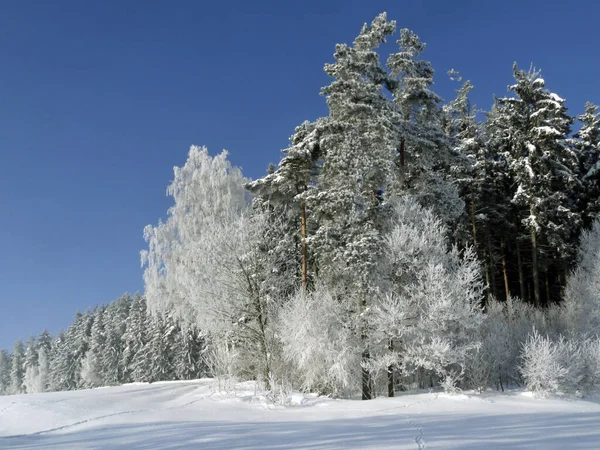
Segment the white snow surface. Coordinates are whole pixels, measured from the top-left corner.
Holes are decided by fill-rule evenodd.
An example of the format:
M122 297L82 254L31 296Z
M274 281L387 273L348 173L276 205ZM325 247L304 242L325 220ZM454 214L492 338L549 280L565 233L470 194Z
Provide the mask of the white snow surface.
M570 398L538 399L526 392L446 395L442 393L399 394L395 399L379 398L369 401L332 399L300 394L290 395L288 407L274 404L256 393L251 383L238 384L226 394L219 390L214 380L128 385L90 390L0 397L0 449L115 449L144 450L157 449L430 449L600 449L600 403Z

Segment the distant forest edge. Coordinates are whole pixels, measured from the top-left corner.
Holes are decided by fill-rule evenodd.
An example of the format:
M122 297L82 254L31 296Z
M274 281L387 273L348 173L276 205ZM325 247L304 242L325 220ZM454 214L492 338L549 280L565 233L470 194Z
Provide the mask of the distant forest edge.
M53 339L46 333L0 354L0 393L43 392L123 383L214 376L259 381L266 391L300 389L336 396L362 395L363 400L409 388L442 386L445 390L499 388L518 382L537 392L590 392L600 388L600 226L600 111L590 102L576 118L569 114L563 98L548 90L539 70L513 67L514 81L505 97L495 97L491 111L478 111L468 100L473 85L453 70L448 74L459 83L455 99L445 103L433 90L434 69L420 57L426 46L410 29L399 30L383 13L364 26L352 44L337 44L333 62L324 65L332 83L322 89L330 115L297 126L279 164L270 166L265 177L251 181L229 162L225 151L212 158L206 148L191 146L185 166L174 168L174 179L167 191L174 201L166 220L143 230L148 247L143 253L145 296L126 297L77 317L70 328ZM393 36L399 49L383 62L377 47Z

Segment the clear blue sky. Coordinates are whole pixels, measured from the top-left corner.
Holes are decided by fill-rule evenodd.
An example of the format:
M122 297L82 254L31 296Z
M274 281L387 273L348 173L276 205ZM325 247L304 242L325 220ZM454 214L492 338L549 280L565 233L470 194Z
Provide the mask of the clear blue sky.
M453 67L477 86L473 98L480 107L489 108L494 93L503 95L512 79L512 62L541 68L548 87L566 99L572 113L580 113L586 100L600 104L597 20L600 8L595 2L497 1L340 1L306 0L302 2L273 1L39 1L3 0L0 5L0 346L10 348L15 340L49 329L53 334L70 323L75 312L143 288L138 252L143 248L142 227L165 216L169 201L164 192L172 177L172 166L183 164L190 144L207 145L213 154L225 148L248 177L262 176L269 162L276 162L296 124L326 114L325 102L318 92L328 81L321 68L331 60L336 42L350 42L364 24L383 10L402 27L414 29L428 45L424 57L432 61L437 74L437 92L449 99L455 86L448 82L445 72Z

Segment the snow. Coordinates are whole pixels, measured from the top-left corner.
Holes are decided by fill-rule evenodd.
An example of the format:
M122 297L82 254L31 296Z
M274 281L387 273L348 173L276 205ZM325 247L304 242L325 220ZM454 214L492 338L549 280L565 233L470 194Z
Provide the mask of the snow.
M255 391L251 383L237 384L227 395L217 390L217 383L211 379L198 381L137 384L90 390L0 397L0 448L5 449L172 449L273 449L290 448L319 449L535 449L596 449L600 440L600 404L590 401L568 398L538 399L523 391L514 391L503 394L492 392L481 395L430 393L403 394L393 399L381 398L365 402L358 400L338 400L295 393L289 397L289 407L268 402Z

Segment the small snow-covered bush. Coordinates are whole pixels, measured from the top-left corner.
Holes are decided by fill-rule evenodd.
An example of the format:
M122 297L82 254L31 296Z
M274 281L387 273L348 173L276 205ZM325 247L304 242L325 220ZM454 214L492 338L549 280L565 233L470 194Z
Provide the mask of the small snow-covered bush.
M600 338L596 337L585 340L582 345L582 354L585 365L585 371L583 379L581 383L581 391L588 393L598 391L600 388Z
M299 292L284 306L279 316L278 335L282 343L283 358L297 367L301 389L335 396L357 391L360 378L360 339L349 321L348 305L327 289L318 287L313 293Z
M585 375L586 364L582 353L580 341L568 340L561 335L556 341L547 336L542 336L535 329L523 346L521 372L526 384L527 388L533 392L543 395L561 392L573 392L577 391Z
M493 383L502 389L508 378L512 376L512 363L515 361L511 329L506 312L506 304L492 299L487 303L485 319L478 331L478 336L481 343L480 347L469 354L465 364L465 382L468 387L481 391Z

